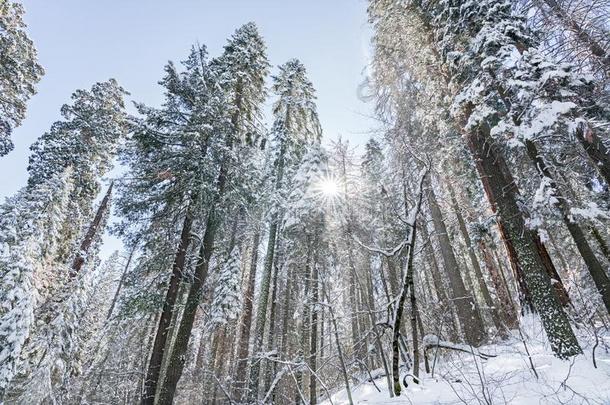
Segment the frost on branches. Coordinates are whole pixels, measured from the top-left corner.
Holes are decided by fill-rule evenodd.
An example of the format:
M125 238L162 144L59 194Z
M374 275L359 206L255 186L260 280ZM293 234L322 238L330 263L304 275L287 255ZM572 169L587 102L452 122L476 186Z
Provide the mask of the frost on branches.
M20 125L26 114L26 103L36 92L36 84L42 77L44 73L43 67L38 63L36 50L33 43L25 31L26 25L23 20L24 9L21 4L8 0L3 0L0 4L0 127L0 157L10 152L14 148L10 137L14 128Z
M238 318L241 306L241 254L238 246L235 246L226 261L222 266L216 280L216 286L210 309L211 324L215 326L221 325Z
M0 286L0 398L23 361L22 350L33 326L34 314L41 294L51 281L57 281L58 275L49 273L50 269L45 266L49 257L53 257L59 228L64 220L64 212L72 186L70 180L71 170L67 170L59 176L54 176L30 190L23 189L14 197L9 199L1 206L0 225L0 240L2 248L0 252L0 271L2 282Z

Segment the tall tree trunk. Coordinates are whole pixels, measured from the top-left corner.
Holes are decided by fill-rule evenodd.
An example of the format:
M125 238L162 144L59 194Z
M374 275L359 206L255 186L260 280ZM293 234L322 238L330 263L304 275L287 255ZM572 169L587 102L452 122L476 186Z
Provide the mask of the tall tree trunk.
M310 338L309 353L309 366L312 371L309 382L309 405L317 405L317 380L313 373L317 373L318 327L318 303L319 299L318 282L318 260L314 260L311 267L311 299L310 303L311 307ZM317 254L315 256L317 259Z
M455 257L444 221L433 190L429 186L428 195L428 203L432 217L436 235L439 241L445 269L448 276L450 287L452 291L452 298L455 303L460 324L464 332L466 342L474 346L478 346L485 340L486 336L484 326L481 317L477 311L473 297L466 289L457 261Z
M471 240L463 217L453 189L451 184L447 183L454 211L458 222L458 226L464 240L472 267L475 273L477 284L482 295L495 327L501 334L505 335L506 331L501 323L498 311L489 291L483 275Z
M465 133L468 145L475 161L478 172L491 207L496 216L499 228L510 258L514 273L522 288L526 288L526 293L533 309L539 314L553 350L559 358L566 358L582 352L568 319L554 291L534 233L526 227L524 215L517 203L518 191L502 155L496 149L492 143L488 125Z
M187 250L190 243L191 237L190 237L193 219L189 209L187 209L182 228L180 239L172 268L172 273L170 277L168 288L164 301L162 311L159 320L147 372L141 401L142 405L153 405L158 384L166 346L167 340L169 333L169 328L173 315L181 278L183 273L186 260Z
M254 335L253 350L254 354L261 352L263 349L265 326L267 321L267 310L270 290L271 286L278 230L278 219L276 214L273 219L270 227L266 254L260 288ZM250 371L249 384L250 388L249 397L251 401L256 401L258 397L260 369L262 360L256 360L251 363Z
M302 322L299 353L302 361L305 362L305 354L309 352L309 342L308 340L310 324L310 278L309 276L311 272L310 268L312 264L311 261L311 254L308 239L307 244L307 256L305 269L302 273L304 281L304 290L303 305ZM303 385L303 373L300 368L296 377L298 385ZM299 404L301 403L301 398L298 392L294 403ZM297 387L297 392L301 388Z
M420 228L420 232L422 236L422 240L424 241L424 247L427 258L431 264L431 277L438 300L442 306L441 308L447 308L450 314L441 314L444 315L448 315L450 321L448 327L449 331L449 335L454 342L458 339L459 331L458 333L459 328L456 324L457 315L455 312L455 306L451 304L441 278L440 269L432 246L430 236L427 228L424 223Z
M269 321L268 334L266 348L266 352L272 352L276 346L276 325L275 327L276 319L277 299L279 266L276 262L273 273L272 286L271 299L269 311ZM264 391L267 392L270 388L273 377L275 373L275 362L267 362L265 366L265 378Z
M224 194L225 190L227 171L227 164L225 161L221 166L216 188L217 193L210 207L200 250L192 281L184 308L182 317L168 363L164 383L159 391L157 405L172 405L178 381L181 377L186 359L186 353L196 313L202 298L203 287L206 281L209 269L209 262L214 250L214 244L220 219L218 218L217 207Z
M113 183L112 181L109 187L96 212L96 214L88 229L77 253L73 261L70 272L70 277L75 277L80 271L85 262L90 249L96 237L102 230L103 223L103 218L107 215L109 207L113 186Z
M572 218L570 214L570 208L566 200L560 192L545 161L539 153L535 145L532 141L526 140L526 147L528 155L535 165L541 177L549 179L551 187L554 189L554 196L558 201L557 207L561 213L562 219L568 230L591 276L607 310L610 314L610 281L603 267L595 255L588 242L584 233L578 224Z
M244 391L247 386L246 380L247 376L247 368L249 353L249 344L252 321L255 284L258 260L258 252L260 237L260 230L257 228L254 233L252 243L252 249L249 273L246 290L244 294L244 300L242 316L242 320L240 326L239 340L237 346L237 366L235 376L236 381L233 392L236 400L241 401L244 399Z
M518 327L518 319L516 309L515 309L509 292L500 273L501 269L497 268L492 257L483 240L479 240L479 247L482 254L485 265L491 277L500 306L500 313L503 321L507 328L512 329Z
M416 205L412 208L408 224L409 229L407 230L408 242L405 247L406 249L406 261L404 270L402 273L401 291L397 297L398 301L394 308L394 312L392 330L392 370L393 388L395 396L400 396L401 390L399 367L400 359L400 351L399 342L401 335L400 328L403 310L409 288L413 291L413 263L417 225L417 217L420 211L423 198L423 187L427 171L422 173L418 188ZM417 338L414 342L414 347L417 347Z
M126 277L134 255L137 248L137 241L132 247L129 254L127 261L125 265L114 295L106 317L106 321L110 320L111 317L121 292L122 286Z

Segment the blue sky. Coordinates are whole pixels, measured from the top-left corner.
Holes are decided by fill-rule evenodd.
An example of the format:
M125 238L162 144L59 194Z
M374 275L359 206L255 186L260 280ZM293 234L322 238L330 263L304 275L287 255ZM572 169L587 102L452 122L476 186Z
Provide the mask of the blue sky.
M157 83L168 60L180 61L185 58L191 45L197 41L206 45L212 57L219 54L226 40L237 27L252 20L257 24L267 44L270 62L274 67L295 56L304 63L317 90L319 115L326 139L334 139L340 134L354 144L363 144L368 136L367 131L376 125L369 118L371 106L357 99L357 86L363 81L368 51L370 30L366 21L366 0L312 0L308 1L286 0L114 0L94 1L72 0L21 0L25 8L29 34L38 49L39 59L47 73L38 85L38 94L29 101L26 121L14 133L15 151L0 159L0 198L10 195L24 185L27 178L26 170L29 145L59 118L59 107L68 101L71 93L77 88L89 88L94 82L114 78L131 93L130 99L157 106L162 100L162 92ZM105 249L116 247L116 243L110 243Z

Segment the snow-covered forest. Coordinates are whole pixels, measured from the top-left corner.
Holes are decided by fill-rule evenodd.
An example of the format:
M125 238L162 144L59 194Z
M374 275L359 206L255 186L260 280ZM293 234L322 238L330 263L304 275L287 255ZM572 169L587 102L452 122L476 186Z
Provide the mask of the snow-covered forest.
M369 0L366 16L371 33L365 79L354 92L375 111L365 144L325 132L318 115L316 85L300 59L273 60L256 21L234 28L220 52L209 51L204 42L195 42L181 59L150 68L162 73L149 85L164 97L156 107L131 94L114 78L77 90L57 109L59 118L30 146L26 183L0 204L0 404L409 404L610 404L610 2L606 0ZM45 73L24 20L25 10L18 0L0 0L0 160L12 154L14 131L28 118L28 105ZM106 258L101 253L108 233L122 241L122 248ZM1 185L11 173L0 173Z

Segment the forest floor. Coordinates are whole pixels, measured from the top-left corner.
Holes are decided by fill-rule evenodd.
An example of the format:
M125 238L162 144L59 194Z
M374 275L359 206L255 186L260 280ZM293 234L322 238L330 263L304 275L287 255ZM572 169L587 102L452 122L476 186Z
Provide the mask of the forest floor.
M597 340L592 330L580 330L579 338L584 354L564 361L554 357L539 323L531 320L521 327L530 356L528 356L518 330L513 332L513 337L503 343L480 347L480 352L496 356L486 360L481 360L468 353L439 351L433 373L425 374L423 362L421 368L422 384L413 384L411 378L407 376L409 385L399 397L389 398L385 375L372 382L365 382L352 389L354 404L497 404L535 405L546 404L610 404L610 332L600 333ZM344 389L333 394L332 401L325 400L324 405L336 405L349 403ZM429 353L431 367L434 360L434 348ZM538 376L531 370L530 357ZM598 344L593 355L596 340ZM596 367L592 364L595 357Z

